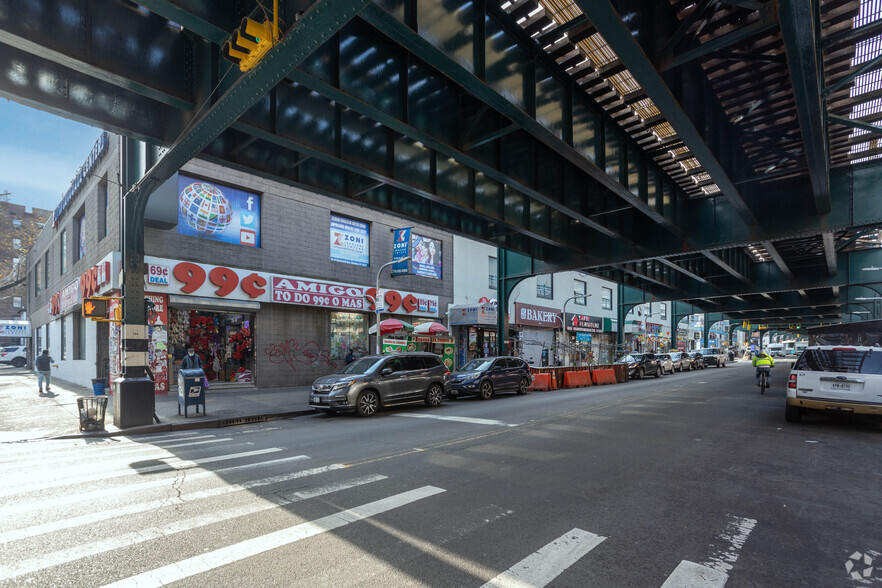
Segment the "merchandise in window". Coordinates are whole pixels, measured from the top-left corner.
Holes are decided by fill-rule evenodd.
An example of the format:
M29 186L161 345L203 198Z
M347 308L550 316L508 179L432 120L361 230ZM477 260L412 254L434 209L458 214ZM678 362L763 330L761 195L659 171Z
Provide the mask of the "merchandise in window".
M254 365L254 338L252 328L254 321L254 315L169 308L168 350L171 366L169 384L176 385L179 366L190 346L194 348L202 363L202 368L208 379L230 382L252 382Z
M330 318L331 326L330 330L331 336L331 356L335 359L346 359L351 354L353 359L368 354L367 333L365 315L358 313L332 312Z

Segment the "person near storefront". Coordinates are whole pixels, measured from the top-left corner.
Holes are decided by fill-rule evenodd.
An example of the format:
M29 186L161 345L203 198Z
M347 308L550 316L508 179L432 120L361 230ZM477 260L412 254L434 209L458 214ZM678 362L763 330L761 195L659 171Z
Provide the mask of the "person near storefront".
M345 357L345 363L347 364L351 364L354 359L354 355L352 349L349 349Z
M180 369L202 369L202 363L200 357L195 353L195 349L189 346L187 354L181 362Z
M51 368L54 361L49 355L49 351L44 349L41 355L34 361L38 377L38 390L41 395L43 392L43 384L44 378L46 383L46 392L50 392L51 376Z

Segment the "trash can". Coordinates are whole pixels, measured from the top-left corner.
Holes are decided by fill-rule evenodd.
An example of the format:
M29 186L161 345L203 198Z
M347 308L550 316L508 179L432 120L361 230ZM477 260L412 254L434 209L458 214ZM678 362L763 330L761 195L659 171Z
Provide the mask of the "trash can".
M106 388L106 378L96 378L92 379L92 383L93 391L94 395L104 395Z
M78 410L80 421L79 431L104 431L104 427L105 415L108 399L105 395L100 396L86 397L78 397L77 401Z
M181 415L181 409L183 406L185 419L187 416L187 407L191 405L196 406L196 413L199 414L199 406L202 405L203 417L205 413L205 390L204 385L205 377L203 369L181 369L178 373L178 414Z

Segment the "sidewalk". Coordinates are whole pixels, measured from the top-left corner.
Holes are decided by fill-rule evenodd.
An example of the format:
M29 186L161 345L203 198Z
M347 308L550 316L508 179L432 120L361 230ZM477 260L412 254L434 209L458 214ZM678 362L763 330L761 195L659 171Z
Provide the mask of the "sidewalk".
M94 397L93 390L52 377L51 394L38 395L36 374L23 369L0 365L0 442L11 442L50 438L95 437L152 433L201 428L210 428L273 419L316 414L308 405L309 386L283 388L234 390L224 391L210 389L206 391L206 414L195 414L195 406L188 407L188 418L178 414L178 399L176 395L155 396L156 414L161 422L122 430L113 425L113 397L109 395L104 432L79 432L77 397Z

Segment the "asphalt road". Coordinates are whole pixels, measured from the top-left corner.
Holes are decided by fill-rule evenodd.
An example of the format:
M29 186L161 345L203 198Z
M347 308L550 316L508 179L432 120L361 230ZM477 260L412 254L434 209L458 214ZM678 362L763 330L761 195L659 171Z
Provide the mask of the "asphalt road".
M882 584L882 457L879 424L838 417L812 417L797 425L784 423L785 362L779 362L772 389L760 396L748 363L620 385L447 402L435 409L419 406L386 411L371 419L319 415L250 426L90 441L46 441L0 445L1 585L68 586L366 586L602 586L849 586Z

